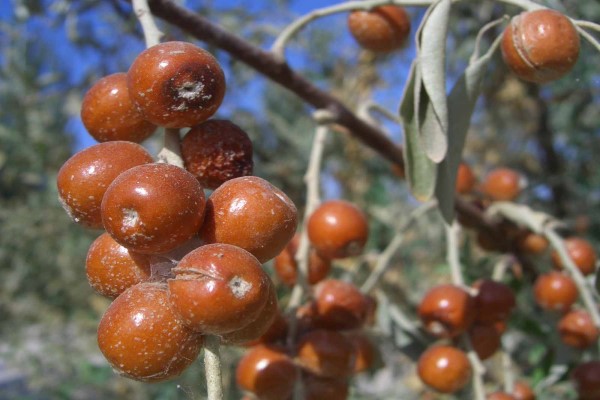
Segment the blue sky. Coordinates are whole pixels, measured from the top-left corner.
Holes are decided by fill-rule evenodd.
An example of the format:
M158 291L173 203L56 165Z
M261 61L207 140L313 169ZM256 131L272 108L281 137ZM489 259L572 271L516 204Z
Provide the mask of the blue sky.
M106 59L101 60L102 54L89 47L73 45L69 33L69 23L52 25L46 15L37 15L27 20L26 27L27 33L32 39L42 38L52 45L53 51L60 66L67 74L70 84L76 86L86 81L90 73L101 73L97 67L101 62L108 63L106 74L125 70L136 54L143 50L144 46L143 40L129 37L129 39L113 35L114 27L97 12L88 12L76 16L80 34L100 38L107 44L117 44L125 56L115 57L112 63ZM287 14L273 21L258 21L258 23L275 23L279 26L283 26L291 22L294 15L301 15L313 9L339 3L339 0L298 0L292 2ZM76 137L75 151L96 143L85 131L78 115L73 115L66 129ZM221 111L225 114L239 106L256 109L261 106L260 102L253 101L245 102L241 99L255 98L258 96L229 96ZM0 20L7 21L13 20L21 0L0 0ZM299 49L292 45L287 54L291 65L301 67L311 60L305 48ZM271 18L267 11L270 2L266 0L259 0L245 3L244 8L253 13ZM345 17L337 14L317 23L328 27L332 24L344 24ZM238 6L240 1L226 0L214 3L220 8L225 9ZM257 83L249 86L247 90L258 95L264 82L261 78ZM340 34L340 40L349 44L352 40L347 32ZM394 72L401 80L405 74L406 67ZM95 8L105 11L112 11L108 5L104 4ZM200 0L189 1L185 4L201 4ZM40 0L45 4L53 4L55 0ZM82 5L77 1L72 1L71 6ZM393 95L399 99L401 88ZM387 101L382 98L377 101ZM301 31L299 41L303 35Z

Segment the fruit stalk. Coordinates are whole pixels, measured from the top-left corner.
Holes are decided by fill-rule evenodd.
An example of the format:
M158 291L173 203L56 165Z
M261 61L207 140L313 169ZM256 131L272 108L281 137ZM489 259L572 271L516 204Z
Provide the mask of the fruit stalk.
M213 335L207 335L205 338L204 359L208 396L208 400L222 400L223 397L220 352L220 337Z

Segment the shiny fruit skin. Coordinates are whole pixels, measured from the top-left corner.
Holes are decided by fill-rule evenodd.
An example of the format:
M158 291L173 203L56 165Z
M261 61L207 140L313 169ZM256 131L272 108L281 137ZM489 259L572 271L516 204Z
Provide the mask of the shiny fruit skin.
M596 270L597 256L596 252L592 245L587 240L577 237L564 239L564 245L568 254L571 258L573 262L583 275L586 276L591 274ZM553 265L558 269L562 269L563 265L562 261L556 251L552 251L552 257Z
M326 330L314 330L303 335L300 339L297 345L297 361L303 368L312 373L319 376L329 378L345 378L350 376L354 372L355 360L355 348L352 342L339 332Z
M173 250L194 237L202 225L205 206L205 199L203 188L191 174L183 169L169 164L155 163L135 167L119 175L108 188L102 202L102 218L105 229L117 242L133 251L148 254L164 253Z
M368 224L367 219L363 212L352 203L342 200L331 200L321 203L309 218L307 226L308 235L311 242L314 247L322 257L333 259L349 257L359 255L362 251L366 243L368 236Z
M57 176L57 186L61 203L71 218L76 222L90 228L102 228L101 203L104 195L108 187L119 174L133 167L153 162L152 156L141 146L135 143L123 141L114 141L91 146L77 153L67 160L60 169Z
M279 314L279 310L276 290L274 285L270 285L268 298L259 315L251 322L242 328L232 332L223 334L221 337L222 342L229 345L246 345L254 341L259 341L271 328L276 318ZM268 343L263 337L264 343Z
M495 325L489 325L475 324L469 329L468 334L473 348L481 360L486 360L495 354L501 346L501 336Z
M417 371L420 378L426 385L439 392L444 393L453 393L463 388L470 380L472 370L469 360L463 351L451 346L433 346L426 350L418 360Z
M490 324L499 321L506 320L516 305L516 301L514 293L512 289L503 283L487 279L477 281L472 286L478 291L474 298L476 315L475 321L486 324Z
M572 310L563 316L559 322L558 326L558 330L562 341L569 346L580 349L585 349L597 343L600 333L599 329L595 326L590 314L584 310Z
M199 125L193 127L184 137L181 144L181 151L186 169L196 177L204 187L214 190L226 181L238 177L252 175L253 169L253 149L252 144L246 132L228 120L208 120Z
M116 73L102 78L93 85L84 96L81 108L81 118L84 125L91 136L99 142L122 140L139 143L146 139L156 130L156 126L145 119L130 99L127 83L127 75L123 73Z
M236 381L238 385L243 391L250 392L260 400L285 400L292 394L295 383L299 376L298 370L290 357L281 349L273 346L259 345L250 349L242 358L239 362L236 369Z
M299 246L300 236L296 234L280 254L275 257L273 266L279 280L287 286L292 286L296 283L298 266L296 259L296 254ZM308 284L313 285L323 280L329 273L331 269L331 260L321 257L314 249L310 249L309 253L308 270Z
M217 60L208 52L190 43L173 41L158 44L145 50L136 57L127 74L129 92L132 100L147 120L157 125L169 128L183 128L193 126L205 121L217 111L225 95L225 76Z
M401 47L406 41L410 33L411 24L409 15L403 7L392 5L382 5L369 10L359 10L353 11L349 14L347 22L350 32L359 45L364 48L371 51L384 53L393 51Z
M574 304L578 297L578 290L573 280L568 276L560 272L555 271L543 274L538 277L534 285L534 297L537 303L544 309L552 311L565 312Z
M515 382L513 389L512 395L514 396L515 400L535 400L536 398L535 394L531 388L527 383L523 382Z
M117 243L109 234L105 232L96 239L91 245L88 251L86 259L86 273L88 281L95 291L104 296L111 298L115 298L128 288L134 285L150 279L151 275L151 271L150 256L131 252L126 248Z
M238 247L226 244L208 244L200 247L187 254L173 270L176 278L168 280L169 299L174 309L189 328L199 332L220 335L240 329L254 321L259 315L271 297L272 283L256 258L246 251Z
M348 330L360 328L365 323L369 309L368 301L355 285L340 280L328 279L318 284L315 288L315 298L314 302L316 314L316 325L324 329L337 330Z
M595 360L586 362L579 365L572 371L571 378L579 395L579 400L596 400L600 399L600 361Z
M202 336L192 332L183 325L169 305L165 285L158 283L142 283L131 287L114 300L101 319L98 329L98 346L113 368L126 377L142 381L151 382L163 381L177 376L195 360L202 347L203 341Z
M425 329L431 334L438 337L455 337L466 331L470 327L474 320L475 316L475 303L469 293L457 286L449 284L442 284L431 289L426 293L421 302L418 309L418 313Z
M242 248L250 252L262 263L272 259L283 250L295 233L298 221L297 209L292 201L280 190L262 178L251 176L235 178L224 183L211 194L208 200L204 224L199 236L207 243L228 243Z
M304 400L347 400L349 393L349 385L346 379L332 378L326 378L308 373L304 373L302 377L302 381L304 389Z
M457 171L456 182L455 186L457 194L466 194L472 192L477 182L476 178L470 166L464 162L460 163Z
M511 201L517 198L521 191L521 178L520 174L513 170L508 168L497 168L492 171L486 176L484 181L482 184L482 191L491 199L495 201Z
M511 71L521 79L536 83L545 83L559 79L570 71L578 59L580 44L579 34L571 21L564 15L557 11L549 9L543 9L522 13L512 18L510 23L504 32L501 44L502 54L505 62Z

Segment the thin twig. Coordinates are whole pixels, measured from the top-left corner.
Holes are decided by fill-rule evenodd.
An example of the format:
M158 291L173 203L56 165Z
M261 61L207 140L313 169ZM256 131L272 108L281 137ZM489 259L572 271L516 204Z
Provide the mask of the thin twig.
M580 20L573 20L573 23L577 26L583 28L591 29L600 32L600 24L595 23L590 21Z
M411 212L406 220L398 229L396 234L385 249L379 256L376 264L372 272L362 285L361 290L363 293L367 293L371 291L379 281L381 277L386 271L390 264L391 259L403 242L405 232L412 224L412 223L432 209L434 209L437 205L437 201L431 201L422 204Z
M476 400L485 400L486 396L485 393L485 389L483 381L483 377L486 371L485 367L474 349L468 335L464 334L463 333L462 338L464 345L467 350L467 356L471 364L473 371L472 381L474 398Z
M488 23L481 28L478 33L475 40L474 49L473 53L469 60L469 65L476 61L479 57L480 47L480 43L482 39L484 34L488 32L491 29L499 25L505 21L509 19L506 15L498 19Z
M581 28L580 24L579 26L576 26L577 31L593 46L600 52L600 42L593 36L585 30Z
M180 133L179 129L165 129L164 136L164 140L163 147L158 154L159 161L177 166L183 169L184 165L181 154L180 141Z
M508 351L503 349L501 353L501 357L503 370L504 390L507 393L512 393L514 389L515 379L513 368L513 361Z
M367 10L380 5L393 3L397 4L417 6L426 6L431 4L436 1L428 0L409 0L403 1L381 0L372 0L368 1L351 1L313 10L310 12L298 18L286 27L282 31L273 44L271 50L276 57L281 60L285 60L285 48L290 39L308 24L320 18L339 13L356 10Z
M447 259L450 269L453 283L458 286L465 287L464 279L462 274L459 256L459 245L460 225L455 221L450 225L445 225L445 229L447 242Z
M299 246L296 255L296 259L298 267L296 283L293 289L287 308L289 310L298 307L302 300L303 296L308 290L308 267L310 246L306 227L308 219L320 202L320 174L322 157L325 145L328 128L323 123L319 123L315 130L308 166L304 178L307 190L306 203L301 236Z
M153 46L159 43L161 38L164 34L159 30L155 22L152 14L148 5L148 0L132 0L133 9L142 27L145 39L146 47L148 48Z
M204 364L206 373L206 377L208 394L208 400L222 400L223 396L221 371L220 350L220 337L213 335L205 335L204 352Z

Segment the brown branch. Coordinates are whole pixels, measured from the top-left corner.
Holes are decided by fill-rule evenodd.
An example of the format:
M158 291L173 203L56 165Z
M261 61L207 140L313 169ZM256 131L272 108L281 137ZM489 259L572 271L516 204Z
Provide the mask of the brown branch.
M158 17L180 28L197 39L207 42L227 52L237 59L294 93L306 102L318 109L328 110L334 117L335 122L345 127L356 137L369 147L393 163L403 166L403 158L401 148L388 138L382 131L359 118L340 101L327 92L317 87L305 78L296 72L284 61L279 60L271 53L251 44L245 40L227 31L203 17L183 7L176 4L171 0L150 0L151 11Z
M262 49L231 33L201 16L169 0L149 0L150 8L154 15L176 26L196 38L211 44L227 52L234 58L246 64L273 81L288 89L307 103L318 109L329 111L333 118L332 122L346 130L376 152L398 166L403 167L402 149L392 141L380 130L361 119L340 101L329 93L317 87L295 71L284 61L277 58L271 53ZM492 221L484 215L482 211L463 199L457 197L455 206L458 214L469 220L472 228L493 234L494 239L509 251L512 249L516 258L522 260L522 255L515 251L516 246L505 234L506 229L515 229L515 225L507 221Z

